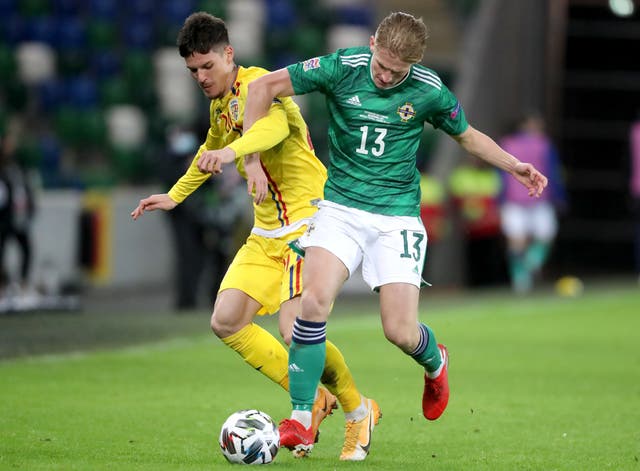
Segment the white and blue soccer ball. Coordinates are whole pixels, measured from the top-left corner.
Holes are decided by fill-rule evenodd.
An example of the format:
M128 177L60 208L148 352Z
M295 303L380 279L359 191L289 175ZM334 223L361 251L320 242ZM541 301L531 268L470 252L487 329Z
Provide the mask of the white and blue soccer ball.
M279 448L280 438L277 426L269 415L264 412L254 409L237 411L230 415L224 423L220 431L219 442L223 454L230 463L247 464L268 464L274 460Z

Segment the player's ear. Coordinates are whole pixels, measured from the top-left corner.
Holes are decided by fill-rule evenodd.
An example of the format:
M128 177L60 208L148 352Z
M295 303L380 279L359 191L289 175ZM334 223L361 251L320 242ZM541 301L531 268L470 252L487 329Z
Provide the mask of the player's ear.
M224 56L227 63L230 63L234 61L234 50L232 46L231 45L227 45L224 49Z
M371 52L373 53L374 52L375 40L375 36L371 35L370 37L370 41L369 43Z

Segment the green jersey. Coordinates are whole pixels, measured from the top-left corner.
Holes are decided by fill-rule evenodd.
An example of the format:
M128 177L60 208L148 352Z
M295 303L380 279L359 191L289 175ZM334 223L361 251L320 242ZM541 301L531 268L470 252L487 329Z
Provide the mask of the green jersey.
M416 64L399 84L387 89L376 88L371 75L371 53L368 47L338 49L335 53L290 65L288 70L295 93L302 94L318 91L325 95L329 114L329 150L330 162L324 198L342 205L380 214L404 216L418 216L420 207L420 176L416 166L416 153L420 143L425 121L453 136L464 132L468 125L459 102L434 71Z

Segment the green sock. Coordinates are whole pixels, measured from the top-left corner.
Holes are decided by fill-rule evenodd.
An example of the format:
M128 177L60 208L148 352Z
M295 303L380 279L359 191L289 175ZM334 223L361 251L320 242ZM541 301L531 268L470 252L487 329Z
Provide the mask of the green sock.
M437 371L442 363L441 355L433 332L429 327L421 323L417 325L420 330L420 340L417 347L410 355L429 373Z
M306 410L311 411L314 402L316 390L325 364L326 346L325 342L314 344L299 344L292 340L289 352L289 376L290 394L293 407L294 410Z
M528 267L534 272L539 270L543 265L547 258L550 248L550 244L546 242L542 241L534 241L528 248L525 254L525 261Z
M530 291L532 284L531 274L527 268L525 263L523 254L519 252L509 252L509 264L512 286L515 291L522 293Z

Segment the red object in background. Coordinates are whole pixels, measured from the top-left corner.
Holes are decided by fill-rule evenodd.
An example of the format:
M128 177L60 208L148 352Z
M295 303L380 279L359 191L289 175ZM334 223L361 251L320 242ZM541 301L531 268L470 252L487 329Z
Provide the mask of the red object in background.
M429 243L436 242L444 238L447 230L447 216L445 207L441 204L422 204L420 208L420 216L427 231L428 239Z
M458 197L454 198L454 203L462 218L465 232L469 238L483 238L496 236L500 234L500 214L496 197L475 195L462 198Z

